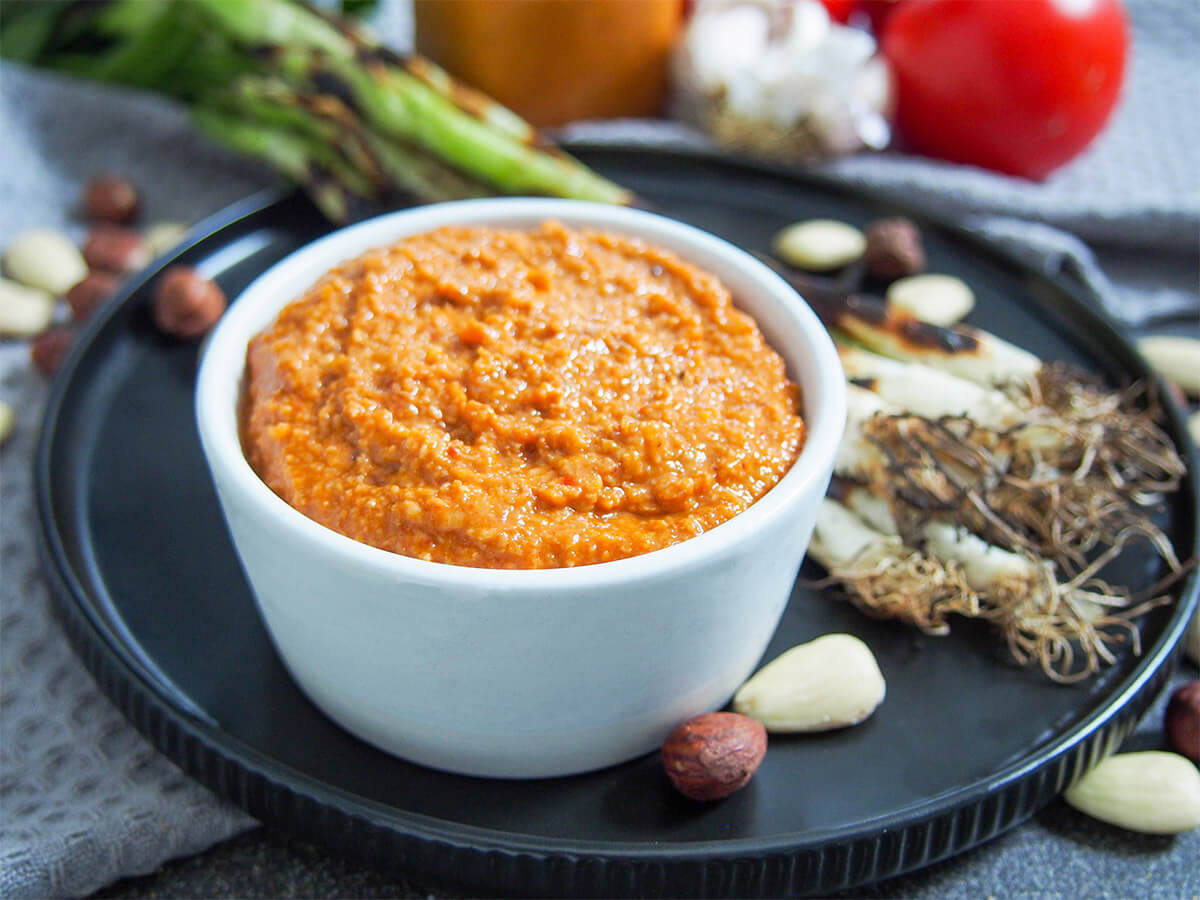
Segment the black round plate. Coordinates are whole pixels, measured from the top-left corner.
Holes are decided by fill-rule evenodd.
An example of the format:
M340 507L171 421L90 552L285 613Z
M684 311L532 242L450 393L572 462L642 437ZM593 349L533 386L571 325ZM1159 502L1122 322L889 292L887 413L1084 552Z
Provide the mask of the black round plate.
M930 639L899 625L867 619L834 597L799 584L767 657L824 632L853 631L873 647L888 682L888 699L872 718L856 728L814 736L774 738L762 768L747 788L721 803L699 806L673 793L652 755L585 776L535 781L486 780L446 774L389 757L342 731L314 708L286 674L260 622L218 509L193 422L193 383L199 349L158 335L146 314L152 271L92 322L54 385L35 467L46 561L73 641L101 684L142 732L194 777L262 819L364 860L467 885L476 891L555 895L764 895L824 893L909 871L975 845L1026 819L1124 737L1166 679L1197 589L1195 575L1176 589L1179 602L1145 616L1141 657L1124 652L1118 664L1082 686L1064 687L1008 663L997 639L966 622L950 638ZM860 223L903 210L830 182L701 154L576 146L582 158L674 216L762 253L778 227L816 215ZM963 230L917 217L925 227L931 270L963 276L980 299L973 321L1039 353L1103 372L1115 382L1148 375L1127 342L1067 284L1026 267ZM206 222L205 234L177 256L216 278L232 298L264 268L329 229L306 199L267 193ZM1165 507L1162 521L1183 556L1197 547L1195 473ZM1121 562L1118 579L1134 588L1149 585L1162 573L1156 558L1132 551ZM1189 444L1175 409L1168 424L1182 447Z

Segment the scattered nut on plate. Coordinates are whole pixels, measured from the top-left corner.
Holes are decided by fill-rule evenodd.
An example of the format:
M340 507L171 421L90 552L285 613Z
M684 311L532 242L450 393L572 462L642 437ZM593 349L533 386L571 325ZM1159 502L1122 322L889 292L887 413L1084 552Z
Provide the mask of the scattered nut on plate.
M889 280L919 274L925 269L926 260L921 233L916 224L904 217L878 220L869 224L866 230L866 245L864 253L864 263L869 274L878 279Z
M145 267L152 259L143 237L135 230L120 225L105 224L96 227L88 236L83 247L83 257L90 268L122 275L137 271Z
M917 319L939 326L948 326L959 322L969 314L975 304L974 291L962 280L953 276L942 274L921 274L898 279L889 285L886 292L886 300L888 307L908 314Z
M71 327L59 325L51 328L36 337L31 344L31 356L34 366L45 375L52 376L58 371L74 343L75 333Z
M1176 335L1151 335L1140 338L1137 342L1137 347L1151 367L1163 377L1177 385L1189 396L1200 396L1200 339Z
M55 314L56 300L52 295L40 289L29 287L7 279L0 279L0 336L9 337L31 337L44 331L52 324Z
M89 179L84 189L84 212L89 219L117 224L125 224L131 222L136 217L140 207L140 198L137 188L128 178L113 174L102 174Z
M215 282L202 276L194 269L186 266L176 265L168 268L158 280L152 300L152 315L157 326L164 332L183 338L198 338L204 335L218 320L225 310L227 302L224 292Z
M1176 751L1200 764L1200 680L1193 680L1180 686L1172 693L1164 714L1164 727L1171 745Z
M1117 754L1104 759L1064 792L1063 797L1069 805L1094 818L1134 831L1152 834L1178 834L1200 826L1200 770L1188 759L1176 753L1161 751L1143 751Z
M156 222L148 226L143 231L143 236L150 253L155 257L160 256L177 245L187 233L189 226L183 222Z
M49 228L37 228L19 234L8 246L4 254L4 264L7 275L12 279L26 286L36 288L56 296L63 294L87 274L88 268L79 250L67 235Z
M0 445L6 442L13 432L15 425L15 411L10 405L0 400Z
M114 295L119 285L119 278L111 273L96 270L91 272L67 292L65 298L75 321L82 321L86 319L100 306Z
M822 272L837 269L856 261L863 256L867 242L863 232L851 225L837 220L815 219L792 224L781 230L773 239L773 250L780 259L792 266L814 272Z
M734 710L764 723L768 731L789 733L822 731L856 724L870 716L883 700L886 692L884 678L869 647L857 637L847 634L830 634L791 648L764 666L739 689L733 700Z
M700 715L687 720L674 729L664 742L661 749L661 761L667 776L678 791L691 799L704 802L722 799L740 789L751 779L764 758L767 747L767 734L762 724L745 716L728 712L715 712Z

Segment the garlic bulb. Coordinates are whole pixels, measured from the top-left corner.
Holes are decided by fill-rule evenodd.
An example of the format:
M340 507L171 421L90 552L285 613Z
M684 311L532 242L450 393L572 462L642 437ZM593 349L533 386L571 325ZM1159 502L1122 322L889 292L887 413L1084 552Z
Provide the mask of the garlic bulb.
M864 148L881 149L891 140L888 118L891 90L887 67L875 53L875 41L865 32L831 23L824 6L814 0L700 0L673 57L674 114L708 132L719 145L785 160L809 160L845 154Z

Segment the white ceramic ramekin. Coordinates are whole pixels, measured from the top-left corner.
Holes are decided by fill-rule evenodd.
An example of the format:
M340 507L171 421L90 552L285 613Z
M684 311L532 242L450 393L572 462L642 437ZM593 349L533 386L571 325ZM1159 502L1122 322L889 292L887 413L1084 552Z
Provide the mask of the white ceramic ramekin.
M294 679L317 705L349 731L391 753L433 767L481 776L538 777L576 773L624 761L654 749L674 725L693 715L722 706L757 664L785 608L827 484L846 415L843 376L832 342L813 313L784 281L753 257L712 235L664 217L626 208L551 199L505 198L432 205L390 214L332 233L275 264L240 295L209 338L197 382L197 416L202 443L232 537L269 632ZM801 386L808 437L800 457L781 481L748 510L701 536L642 556L576 568L516 571L460 567L407 558L353 541L310 520L275 495L248 465L238 439L237 408L248 340L328 269L373 247L449 224L532 226L546 220L640 236L716 274L759 325Z

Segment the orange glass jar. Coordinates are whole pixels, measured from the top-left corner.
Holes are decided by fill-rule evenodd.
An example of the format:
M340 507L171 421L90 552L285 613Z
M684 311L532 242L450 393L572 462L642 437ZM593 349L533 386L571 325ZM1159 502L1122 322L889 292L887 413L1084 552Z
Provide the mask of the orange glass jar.
M416 50L466 83L484 92L538 126L556 125L578 119L654 115L662 110L668 84L668 58L683 19L683 0L414 0Z

